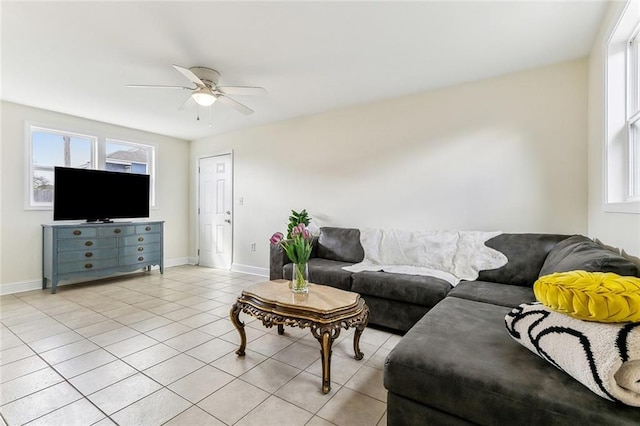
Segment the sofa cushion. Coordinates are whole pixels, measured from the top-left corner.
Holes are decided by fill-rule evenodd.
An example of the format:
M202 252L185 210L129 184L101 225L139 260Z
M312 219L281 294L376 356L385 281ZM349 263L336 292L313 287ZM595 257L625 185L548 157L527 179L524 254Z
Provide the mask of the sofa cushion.
M310 258L308 263L309 279L311 283L327 285L345 290L351 290L351 273L342 269L343 266L350 266L352 263L341 262L319 258ZM283 271L284 279L291 280L292 274L292 264L290 263L283 267Z
M406 398L478 424L508 424L529 425L640 424L640 410L608 401L594 394L570 376L554 367L513 340L504 328L504 317L510 308L453 297L447 297L433 308L404 336L388 356L385 364L384 385L389 391Z
M361 262L364 258L364 251L360 242L360 232L358 229L346 228L322 227L318 238L317 249L317 256L326 259L352 263L356 263Z
M381 298L432 307L444 298L452 287L448 282L440 279L428 276L410 275L379 272L364 271L353 274L353 279L352 290L363 295L372 295Z
M447 297L455 297L508 307L513 307L521 304L535 301L535 297L532 289L528 287L515 286L506 284L478 281L462 281L447 294Z
M477 280L520 286L531 287L537 278L548 254L556 244L569 237L565 235L543 234L502 234L487 241L486 245L503 253L508 259L508 264L496 269L481 271Z
M586 237L579 235L575 235L559 243L551 250L544 263L540 271L539 276L543 276L557 272L566 272L576 270L581 270L589 272L611 272L625 276L638 276L638 268L631 262L620 255L606 248Z

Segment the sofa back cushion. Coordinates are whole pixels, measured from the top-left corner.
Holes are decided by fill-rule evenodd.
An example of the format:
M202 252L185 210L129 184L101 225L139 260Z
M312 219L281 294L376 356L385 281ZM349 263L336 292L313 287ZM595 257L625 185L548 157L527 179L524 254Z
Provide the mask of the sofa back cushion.
M322 227L318 238L317 249L317 257L332 260L353 263L361 262L364 258L364 251L360 242L360 230L351 228Z
M589 272L610 272L625 276L638 276L638 268L629 260L584 236L579 235L575 235L559 243L551 250L542 267L539 276L543 276L557 272L567 272L577 270L581 270Z
M485 245L503 253L508 259L507 264L497 269L481 271L477 280L520 286L532 287L538 276L548 254L559 242L567 239L568 235L542 234L502 234L487 241Z

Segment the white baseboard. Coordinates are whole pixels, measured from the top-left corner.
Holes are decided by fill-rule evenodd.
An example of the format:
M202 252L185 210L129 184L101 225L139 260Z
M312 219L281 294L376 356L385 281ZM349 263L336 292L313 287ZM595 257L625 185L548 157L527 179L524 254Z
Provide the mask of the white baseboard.
M164 262L164 266L165 268L170 267L180 266L182 265L191 264L190 262L190 258L186 257L181 257L183 258L170 259L166 259Z
M198 265L199 261L200 260L196 257L189 257L188 260L188 264L193 265Z
M5 295L34 290L42 290L42 280L34 280L32 281L23 281L21 282L4 284L0 285L0 295ZM167 259L164 263L165 268L188 264L189 258L185 257L183 258ZM94 281L94 279L86 280L88 279L78 279L74 280L66 280L58 284L58 286L62 286L84 282ZM139 273L141 270L123 273L120 275L124 275L132 273ZM160 266L153 266L151 270L157 270ZM49 281L47 291L50 292L51 284ZM102 277L98 279L110 278L108 277ZM119 275L115 274L112 277Z
M255 275L263 277L269 277L269 268L263 268L247 265L237 264L233 263L230 271L236 272L247 273L245 274Z
M0 287L0 295L5 295L22 292L40 289L42 288L42 280L36 280L34 281L26 281L14 283L5 284Z

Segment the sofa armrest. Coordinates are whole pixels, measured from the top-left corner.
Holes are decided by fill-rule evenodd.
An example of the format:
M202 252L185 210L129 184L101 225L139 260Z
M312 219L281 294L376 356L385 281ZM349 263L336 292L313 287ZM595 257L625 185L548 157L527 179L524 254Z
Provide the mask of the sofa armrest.
M290 262L284 250L280 244L275 245L271 244L270 247L270 258L269 279L272 280L283 279L283 266Z
M269 276L270 280L283 279L283 269L284 265L291 263L284 250L279 243L278 245L270 245L270 261ZM313 258L317 257L317 237L312 237L311 244L312 242L312 251L309 258Z

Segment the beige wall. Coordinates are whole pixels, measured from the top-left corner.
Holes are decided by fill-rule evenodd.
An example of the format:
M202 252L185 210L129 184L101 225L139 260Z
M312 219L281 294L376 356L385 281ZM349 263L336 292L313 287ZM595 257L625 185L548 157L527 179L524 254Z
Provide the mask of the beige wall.
M590 56L588 66L589 73L588 92L589 98L588 143L589 166L588 171L589 180L588 213L588 235L593 238L597 238L608 245L622 249L632 256L640 258L640 215L629 213L613 213L604 211L604 160L603 156L605 140L604 115L604 59L605 45L612 29L616 22L621 11L624 6L624 2L613 2L603 23Z
M0 260L0 293L41 280L41 223L52 223L52 211L24 210L25 187L25 168L27 164L25 157L25 120L36 124L112 138L150 143L157 146L156 178L157 182L157 209L151 209L151 219L165 221L165 261L173 263L186 263L189 245L188 230L188 174L189 142L150 133L15 104L2 102L0 189L0 228L1 232L0 249L2 256Z
M268 268L268 239L275 230L285 230L289 210L305 208L323 224L356 227L387 227L426 229L498 230L516 232L587 233L587 65L586 60L579 60L497 78L281 122L191 142L191 255L196 256L196 166L198 157L234 151L234 264ZM257 251L250 251L251 242L257 242Z

